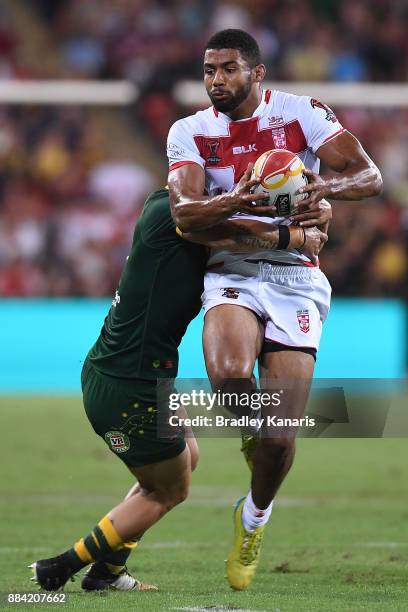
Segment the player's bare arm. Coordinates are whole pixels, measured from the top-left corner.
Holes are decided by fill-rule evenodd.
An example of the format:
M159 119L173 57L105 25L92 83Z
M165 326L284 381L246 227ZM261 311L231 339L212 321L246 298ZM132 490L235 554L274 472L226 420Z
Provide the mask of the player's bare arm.
M238 211L254 214L253 202L257 202L256 214L260 216L265 215L273 215L274 209L270 206L262 206L262 202L267 200L268 196L264 194L251 194L251 188L258 184L258 181L250 179L253 164L249 164L247 170L233 190L214 197L204 196L205 186L205 177L204 170L197 164L191 163L170 171L168 179L171 211L174 221L181 231L189 232L204 230L217 224Z
M199 232L182 233L184 238L192 242L203 244L212 248L234 251L252 251L286 249L297 249L309 257L313 262L317 264L319 253L328 239L327 234L320 231L317 227L279 226L255 220L230 220L219 224L213 228Z
M309 221L320 208L319 203L323 197L341 200L358 200L377 195L381 192L383 184L380 171L365 151L359 141L349 132L346 131L323 145L316 151L317 155L326 165L329 169L339 174L326 177L321 176L309 170L304 171L309 180L309 184L301 188L301 192L310 194L308 198L303 201L299 207L300 213L294 216L295 221Z

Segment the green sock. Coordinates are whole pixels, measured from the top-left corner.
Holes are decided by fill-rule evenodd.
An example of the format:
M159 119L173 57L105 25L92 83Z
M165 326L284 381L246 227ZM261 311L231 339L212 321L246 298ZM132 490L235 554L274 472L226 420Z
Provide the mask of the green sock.
M138 543L138 540L133 540L124 544L122 548L113 552L109 553L104 557L93 565L94 569L99 569L103 571L107 569L110 572L114 574L119 574L123 570L130 555Z
M106 515L93 530L90 534L76 542L72 548L67 551L61 556L74 571L78 571L87 565L95 561L99 561L108 555L123 547L124 543L110 519Z

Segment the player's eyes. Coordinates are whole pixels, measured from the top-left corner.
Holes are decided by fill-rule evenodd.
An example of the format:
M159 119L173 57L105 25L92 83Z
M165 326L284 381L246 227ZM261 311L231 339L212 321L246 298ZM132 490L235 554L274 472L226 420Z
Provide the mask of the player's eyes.
M229 68L225 70L229 73L234 73L236 70L236 68Z
M208 75L210 75L214 74L215 71L211 69L205 69L204 73Z

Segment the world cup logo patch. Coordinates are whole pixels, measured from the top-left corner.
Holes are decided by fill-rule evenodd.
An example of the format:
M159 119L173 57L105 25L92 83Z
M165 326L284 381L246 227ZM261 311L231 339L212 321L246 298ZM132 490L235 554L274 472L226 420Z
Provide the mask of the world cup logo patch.
M218 148L219 150L220 142L217 140L211 140L206 143L210 154L206 161L211 164L215 164L220 163L221 159L217 154Z
M306 308L306 310L298 310L297 313L297 318L300 330L304 333L308 333L310 330L310 325L309 312Z

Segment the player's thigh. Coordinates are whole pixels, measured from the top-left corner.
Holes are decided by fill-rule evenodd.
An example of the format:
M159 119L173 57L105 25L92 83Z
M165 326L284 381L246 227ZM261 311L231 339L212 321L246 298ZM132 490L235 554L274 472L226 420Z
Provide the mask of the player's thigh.
M253 368L262 346L264 332L263 325L255 313L251 310L242 306L227 304L220 304L207 311L204 324L203 339L204 354L208 375L211 380L223 378L248 378L252 376Z
M150 486L154 485L154 478L153 480L148 476L152 473L151 466L146 466L146 471L142 468L135 468L128 466L131 473L136 477L137 481L128 492L125 499L128 499L134 495L138 494L141 492L148 492L152 490L147 488L147 481L149 481ZM196 438L194 436L191 431L191 435L186 435L186 442L190 457L190 472L194 471L197 466L199 457L199 450ZM182 477L182 480L187 487L190 480ZM183 467L185 462L183 456ZM189 475L189 471L187 471L187 476ZM167 463L168 462L164 462L166 467ZM138 480L142 477L142 481ZM183 474L184 472L184 466L183 468Z
M275 393L275 401L268 405L266 412L277 417L299 419L304 413L309 394L315 363L314 357L310 354L301 350L293 350L287 351L284 350L262 354L259 360L261 384L263 389L271 393Z

